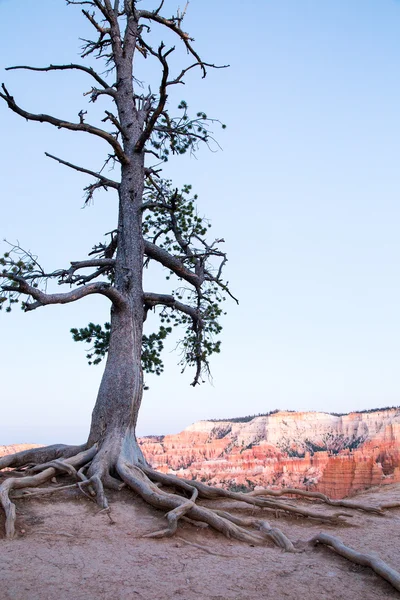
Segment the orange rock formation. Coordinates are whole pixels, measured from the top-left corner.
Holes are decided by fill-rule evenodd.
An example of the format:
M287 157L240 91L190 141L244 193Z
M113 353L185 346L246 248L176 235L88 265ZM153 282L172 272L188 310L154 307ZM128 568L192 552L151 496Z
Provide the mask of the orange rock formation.
M6 445L0 446L0 457L30 449L31 448L35 447L39 447L41 445L33 444L14 444L10 445Z
M257 417L248 422L219 422L203 421L190 426L180 434L142 438L140 443L147 460L158 470L223 486L233 486L239 489L270 486L289 486L318 490L336 499L344 497L371 486L400 481L400 409L382 410L338 416L322 413L299 413L279 412L263 417Z

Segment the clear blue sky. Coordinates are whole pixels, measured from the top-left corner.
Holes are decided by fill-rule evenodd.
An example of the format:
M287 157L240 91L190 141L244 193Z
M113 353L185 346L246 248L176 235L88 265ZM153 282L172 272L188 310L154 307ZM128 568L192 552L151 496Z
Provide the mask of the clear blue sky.
M191 0L184 27L196 38L196 47L207 61L232 65L227 70L211 72L206 81L192 73L185 88L180 87L171 104L185 97L191 105L223 120L229 128L217 136L224 150L214 154L203 149L196 159L185 157L169 164L165 172L179 184L192 183L199 196L199 212L211 218L215 237L224 237L230 258L226 275L241 305L230 304L224 321L223 352L213 363L214 384L190 388L190 373L181 376L175 353L165 353L167 372L161 377L149 377L139 422L139 434L173 433L200 419L237 416L275 409L345 411L400 404L400 290L399 275L400 253L400 2L393 0L248 0ZM38 254L47 269L60 268L80 258L115 225L115 197L99 194L93 206L82 210L83 188L90 180L43 157L46 151L96 170L108 148L83 134L58 131L50 126L24 122L0 104L1 238L19 242ZM90 298L73 305L0 315L1 397L0 444L19 442L84 442L103 367L87 367L83 345L72 343L69 327L108 320L108 302ZM0 55L1 79L24 108L76 120L91 82L83 75L4 72L3 67L20 63L38 66L78 61L79 39L91 33L76 7L66 7L62 0L0 0ZM167 11L172 13L177 3L168 0ZM157 290L155 278L148 285Z

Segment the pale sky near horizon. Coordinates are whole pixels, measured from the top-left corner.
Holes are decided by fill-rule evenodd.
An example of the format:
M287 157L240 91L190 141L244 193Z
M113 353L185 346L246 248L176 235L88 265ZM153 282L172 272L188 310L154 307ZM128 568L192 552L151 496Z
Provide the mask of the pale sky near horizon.
M400 404L400 282L400 204L400 2L393 0L248 0L191 0L184 27L196 40L196 47L206 61L230 65L230 69L212 71L204 81L194 72L171 98L171 107L184 97L195 111L202 110L228 124L226 131L215 130L223 151L210 152L204 147L195 158L184 157L167 164L164 172L178 184L191 183L199 198L199 212L212 220L214 237L224 237L229 258L226 274L240 305L228 302L222 337L222 353L212 361L213 383L192 389L190 372L181 375L176 353L165 351L166 372L162 377L148 376L138 427L139 435L174 433L200 419L233 417L279 409L344 412ZM92 180L46 159L45 151L96 170L100 167L108 147L83 134L61 131L45 124L27 123L0 103L1 238L17 241L34 252L49 270L64 267L72 260L83 259L94 243L115 226L116 204L113 194L99 194L93 205L82 210L84 186ZM0 312L2 405L0 424L0 443L72 443L85 441L103 367L87 367L84 344L73 343L69 328L108 320L108 301L91 297L69 306L46 307L27 314ZM4 67L17 64L44 66L78 61L79 39L91 35L78 7L66 7L64 0L0 0L0 57L1 79L23 108L75 120L87 101L82 95L92 84L84 74L58 73L4 72ZM177 43L176 68L187 58ZM168 0L166 13L172 13L178 3ZM157 291L157 278L150 278L151 291ZM94 107L96 116L102 107L100 100Z

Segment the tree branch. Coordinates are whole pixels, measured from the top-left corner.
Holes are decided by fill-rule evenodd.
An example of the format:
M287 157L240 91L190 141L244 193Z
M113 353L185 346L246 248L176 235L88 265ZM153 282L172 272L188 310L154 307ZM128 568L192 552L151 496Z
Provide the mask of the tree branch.
M111 187L118 190L119 188L119 183L104 176L99 173L90 170L73 164L63 160L46 152L45 153L46 156L58 162L75 170L92 176L98 179L103 185L107 187Z
M118 8L118 3L116 3L114 8L112 6L110 0L104 0L104 4L98 0L93 0L94 4L102 14L110 26L110 30L107 32L110 37L113 50L115 56L121 56L121 36L119 24L118 19L118 12L113 9ZM100 41L104 34L100 33Z
M182 15L171 19L164 18L158 14L161 6L156 11L150 12L152 11L142 10L138 11L138 19L147 19L158 23L165 26L170 29L182 40L186 47L189 54L190 54L195 58L203 73L203 79L206 75L206 67L219 68L225 68L230 65L217 66L212 64L204 63L192 46L190 42L195 41L188 34L181 29L180 25L184 16L184 11Z
M194 379L191 385L195 386L200 383L201 374L203 369L209 371L207 360L202 349L203 341L203 335L204 323L199 306L195 307L185 304L176 300L174 296L154 293L144 293L145 308L148 309L158 305L162 305L178 311L187 315L192 319L193 324L192 328L195 337L194 346L191 352L191 360L196 366L196 370ZM185 363L184 359L181 364Z
M164 4L164 1L166 0L161 0L161 2L157 9L152 12L156 15L159 14L159 13L162 8Z
M119 143L110 133L86 123L73 123L45 114L34 114L26 111L16 104L15 100L10 94L4 84L2 86L4 93L0 92L0 97L4 99L11 110L28 120L42 122L46 122L54 126L74 131L83 131L101 138L108 142L113 148L118 159L124 164L128 164L129 160Z
M203 279L194 273L183 264L181 260L173 256L169 252L150 242L145 240L144 244L146 256L160 263L165 267L169 269L179 277L185 280L197 289L201 286Z
M5 69L6 71L13 70L17 70L21 69L26 70L37 71L41 72L57 70L80 70L87 73L93 77L109 94L113 96L116 94L116 90L111 87L93 68L82 65L72 63L68 65L54 65L52 64L47 67L35 67L22 65L9 67Z
M199 311L195 308L189 305L183 303L176 300L174 296L165 294L149 293L144 293L144 301L147 306L151 308L157 305L163 305L177 310L190 316L194 322L195 322L201 327L203 323Z
M174 51L174 46L164 53L163 54L164 45L162 42L156 54L163 67L163 74L159 89L159 99L158 104L147 123L147 124L138 141L135 146L135 152L140 153L143 149L145 144L149 138L159 117L163 111L168 97L166 92L169 70L169 66L167 60L167 56ZM142 42L148 50L150 47L142 41Z
M115 259L100 258L98 259L92 259L76 262L71 262L71 266L68 270L62 271L59 275L60 279L59 284L86 284L102 274L111 271L109 270L115 266ZM82 269L90 268L95 267L99 269L88 275L75 275L76 272Z
M33 310L42 306L53 304L64 304L76 301L86 296L93 294L100 294L107 297L117 306L123 306L126 302L125 298L114 288L109 283L103 282L93 283L89 285L80 287L67 293L49 294L43 292L27 283L23 277L17 275L11 276L7 277L19 285L17 286L2 286L2 290L24 294L30 296L37 301L30 303L25 303L24 307L25 311Z
M81 10L84 15L98 32L103 36L107 34L110 34L110 28L107 28L101 27L94 17L94 13L92 16L88 11L85 10Z

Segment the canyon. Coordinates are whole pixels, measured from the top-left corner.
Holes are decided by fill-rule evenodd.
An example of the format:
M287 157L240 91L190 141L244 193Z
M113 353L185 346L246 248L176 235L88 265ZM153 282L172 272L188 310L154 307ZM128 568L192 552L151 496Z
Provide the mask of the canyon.
M151 436L140 439L141 448L148 462L157 470L190 479L194 479L239 491L244 491L266 487L293 487L321 492L335 499L343 498L370 487L400 482L400 408L389 408L339 415L317 412L300 412L278 411L257 417L222 421L202 421L195 423L177 435Z
M215 421L200 421L189 426L179 434L138 438L144 455L151 466L159 471L239 491L247 491L264 487L283 488L294 487L323 493L334 499L340 499L370 487L400 482L400 407L396 407L338 415L320 412L303 412L277 411L264 415ZM34 444L0 446L0 456L20 451L34 446Z

